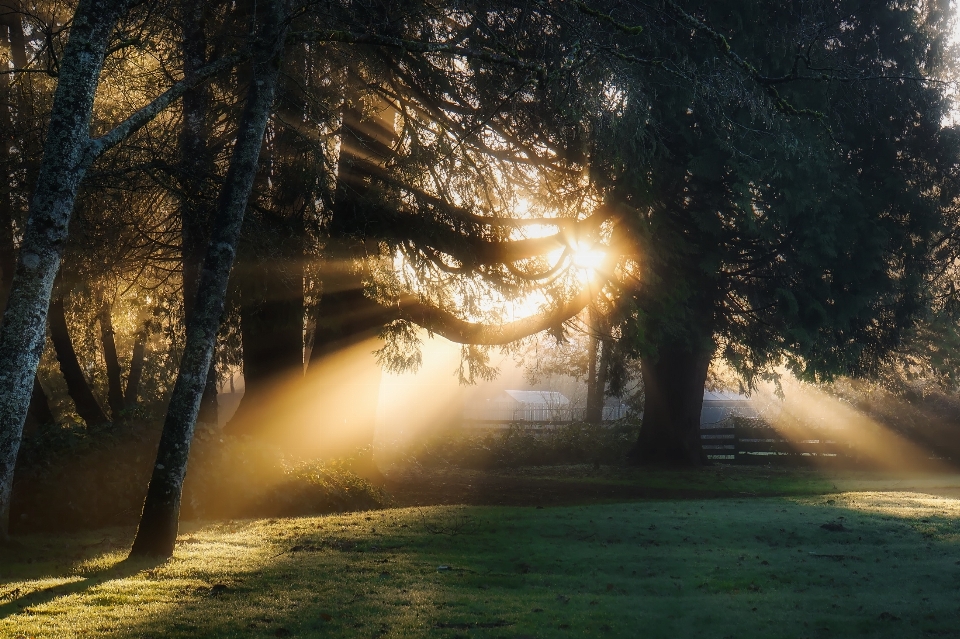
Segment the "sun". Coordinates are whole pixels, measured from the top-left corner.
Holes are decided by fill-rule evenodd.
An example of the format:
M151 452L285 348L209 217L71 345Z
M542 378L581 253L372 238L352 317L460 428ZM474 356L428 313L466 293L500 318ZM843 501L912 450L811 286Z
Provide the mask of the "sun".
M596 271L601 265L604 259L605 255L604 251L600 250L594 245L582 243L579 243L573 246L572 255L572 262L575 267L583 270Z

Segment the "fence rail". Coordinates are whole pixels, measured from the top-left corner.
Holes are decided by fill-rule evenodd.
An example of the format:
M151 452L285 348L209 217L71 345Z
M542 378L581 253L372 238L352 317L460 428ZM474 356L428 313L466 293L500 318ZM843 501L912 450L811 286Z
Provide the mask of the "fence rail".
M833 440L828 433L822 433L816 438L812 438L809 433L803 436L793 436L766 426L753 426L733 425L735 426L706 428L701 428L701 451L707 460L726 461L745 464L754 463L800 463L817 459L823 461L842 461L856 458L856 452L850 445Z

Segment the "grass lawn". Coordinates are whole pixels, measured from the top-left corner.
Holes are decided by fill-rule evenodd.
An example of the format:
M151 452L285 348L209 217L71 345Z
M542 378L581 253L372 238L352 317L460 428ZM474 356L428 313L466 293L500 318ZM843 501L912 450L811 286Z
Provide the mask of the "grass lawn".
M744 494L724 498L641 501L548 507L450 506L393 509L346 515L277 520L249 520L185 526L174 559L161 565L123 561L133 530L113 529L74 535L20 537L23 547L0 554L0 637L137 637L715 637L960 637L960 500L918 492L858 490L855 477L841 480L840 493L767 497ZM708 469L699 476L705 482L717 474Z

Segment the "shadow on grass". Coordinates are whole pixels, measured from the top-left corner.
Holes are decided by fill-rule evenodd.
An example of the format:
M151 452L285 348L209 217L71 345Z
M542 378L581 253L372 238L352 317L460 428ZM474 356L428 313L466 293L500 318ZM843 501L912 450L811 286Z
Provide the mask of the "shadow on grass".
M49 587L25 591L18 587L0 596L8 601L0 605L0 619L22 612L30 606L39 605L50 602L60 597L79 593L109 581L129 577L145 570L149 570L162 564L164 560L139 558L133 559L127 558L116 563L108 568L82 575L79 579ZM61 578L68 578L76 575L62 575Z
M54 623L75 633L90 631L110 639L250 637L351 638L357 636L420 636L450 639L468 630L473 637L542 636L634 637L639 626L649 638L845 636L893 637L930 635L957 636L955 561L960 560L960 504L915 493L865 493L784 498L656 501L559 508L451 508L394 510L337 517L265 520L215 525L181 540L175 560L136 584L118 584L127 592L85 593L67 610L10 621L49 630ZM149 566L126 561L76 581L39 591L38 603L137 573Z

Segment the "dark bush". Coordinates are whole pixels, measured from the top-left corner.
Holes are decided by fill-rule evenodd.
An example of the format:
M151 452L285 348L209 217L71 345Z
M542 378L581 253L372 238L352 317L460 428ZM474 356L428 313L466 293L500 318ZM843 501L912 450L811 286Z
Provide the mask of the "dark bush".
M18 460L11 511L13 532L62 531L108 526L137 524L156 452L159 428L156 424L127 422L120 426L106 425L91 430L76 424L44 430L24 440ZM203 519L306 515L376 508L388 503L387 495L356 474L353 460L287 462L279 451L250 440L223 437L219 429L199 424L191 455L182 502L182 517Z

